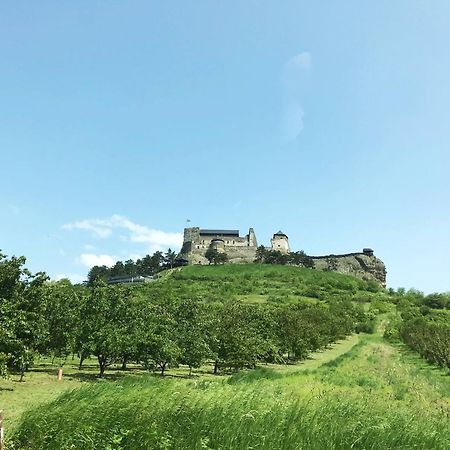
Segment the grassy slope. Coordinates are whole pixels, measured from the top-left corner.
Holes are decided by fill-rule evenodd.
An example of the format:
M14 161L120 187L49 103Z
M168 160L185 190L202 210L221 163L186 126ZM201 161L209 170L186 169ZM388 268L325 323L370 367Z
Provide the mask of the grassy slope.
M265 366L259 370L239 373L231 377L202 376L193 380L169 377L164 380L134 370L134 377L114 382L98 382L26 414L26 420L17 430L19 448L115 448L271 448L381 448L450 448L450 383L445 372L428 365L403 347L389 344L378 335L355 335L295 366ZM288 299L320 301L317 296L304 295L305 291L328 300L349 295L355 300L383 298L383 294L368 292L364 283L350 277L287 267L247 265L248 266L191 267L169 274L159 282L140 288L145 295L169 290L177 295L196 296L206 300L236 296L248 300L264 301L283 292ZM60 385L47 374L36 374L34 395L36 402L54 397L60 389L76 386L80 378L67 379ZM8 401L23 408L31 390L17 384ZM57 384L57 388L49 393L46 389Z
M301 365L285 373L273 367L265 367L255 371L241 372L229 378L199 379L193 380L145 376L114 383L98 383L65 396L49 406L40 408L28 415L26 423L19 429L23 436L23 448L78 448L83 449L106 448L217 448L228 449L261 448L276 449L297 448L326 449L369 448L377 449L402 448L442 449L450 447L450 387L445 372L426 365L401 347L388 344L379 336L362 335L359 342L345 341L330 351L336 358L324 358L319 362Z
M161 292L171 291L179 297L195 297L204 300L222 301L234 298L254 303L259 303L269 301L278 303L282 302L291 303L307 301L313 302L321 300L346 297L356 300L369 301L373 299L383 297L381 292L373 292L373 287L362 281L351 276L330 272L324 272L296 267L273 265L247 264L240 265L236 264L219 266L191 266L163 273L159 282L136 288L141 290L145 295L157 295Z

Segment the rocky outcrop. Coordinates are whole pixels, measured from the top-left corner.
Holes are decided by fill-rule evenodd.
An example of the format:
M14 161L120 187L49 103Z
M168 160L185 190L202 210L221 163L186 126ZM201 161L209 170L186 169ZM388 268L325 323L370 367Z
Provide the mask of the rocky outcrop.
M375 281L382 287L386 287L386 271L385 264L380 259L369 253L349 253L351 254L337 255L315 256L312 257L314 263L314 267L319 270L333 271L354 276L367 281Z

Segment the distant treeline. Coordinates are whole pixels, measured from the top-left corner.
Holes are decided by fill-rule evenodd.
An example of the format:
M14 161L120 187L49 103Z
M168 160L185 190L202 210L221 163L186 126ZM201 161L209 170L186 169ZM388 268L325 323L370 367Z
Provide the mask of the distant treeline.
M113 267L101 266L95 266L88 272L88 284L92 285L97 278L106 281L110 278L119 277L148 276L154 275L162 270L180 265L180 261L177 260L177 254L170 249L165 253L157 251L152 255L147 255L141 259L134 261L130 259L124 262L118 260ZM285 253L275 250L267 249L263 246L259 246L256 252L255 262L265 264L293 265L310 268L314 268L314 262L312 258L307 255L302 251ZM226 253L210 249L204 254L211 264L219 264L227 262L228 259Z
M151 276L165 269L174 267L176 263L177 254L169 248L167 252L156 251L153 255L147 255L144 257L135 261L130 259L126 261L117 261L114 266L110 267L104 266L96 266L92 267L88 274L87 280L89 285L92 285L97 278L106 281L110 278L119 277Z

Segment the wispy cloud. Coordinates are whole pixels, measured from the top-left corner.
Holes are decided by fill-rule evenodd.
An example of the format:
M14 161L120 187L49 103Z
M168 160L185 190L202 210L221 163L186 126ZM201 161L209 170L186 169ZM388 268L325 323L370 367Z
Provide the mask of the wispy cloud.
M121 230L121 236L123 240L127 240L131 242L145 243L151 246L159 246L163 248L170 246L177 248L181 246L183 238L182 233L167 232L150 228L146 226L135 223L126 217L114 213L110 218L102 219L87 219L63 225L62 229L69 230L83 230L91 232L95 236L103 239L112 236L114 229ZM125 236L123 230L129 231Z
M95 236L101 238L105 238L109 237L112 233L112 226L110 220L94 219L89 219L87 220L83 220L68 224L65 224L61 227L66 230L73 230L75 229L89 231Z
M302 99L307 86L308 79L312 66L312 58L310 52L302 52L289 59L284 66L282 72L281 80L283 92L283 106L282 129L283 136L285 140L290 141L295 140L300 134L304 127L304 119L305 113L302 104Z
M80 255L79 260L80 263L88 268L95 266L105 266L110 267L114 265L117 260L117 258L107 254L102 254L84 253Z

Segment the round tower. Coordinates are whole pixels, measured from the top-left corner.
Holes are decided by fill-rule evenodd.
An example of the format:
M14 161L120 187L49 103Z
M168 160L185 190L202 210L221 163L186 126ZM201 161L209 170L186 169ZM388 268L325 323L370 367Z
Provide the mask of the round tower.
M211 240L211 245L210 243L211 248L216 250L219 252L225 252L225 243L223 239L219 238L215 238Z
M271 249L276 251L280 251L282 253L289 253L290 251L288 236L281 231L275 233L272 238L271 241Z

